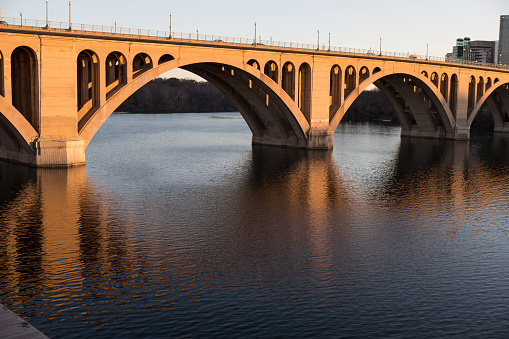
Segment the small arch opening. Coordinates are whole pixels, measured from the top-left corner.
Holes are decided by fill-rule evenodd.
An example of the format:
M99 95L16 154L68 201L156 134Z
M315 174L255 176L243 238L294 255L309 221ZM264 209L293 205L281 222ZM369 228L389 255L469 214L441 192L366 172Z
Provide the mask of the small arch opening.
M332 120L333 114L338 110L341 105L342 78L342 71L339 65L335 65L331 67L330 76L330 106L329 119Z
M264 70L264 74L271 78L274 82L278 83L278 66L275 61L269 60L265 65Z
M374 74L382 71L381 70L379 67L375 67L377 68L374 68L373 73Z
M0 96L4 96L5 98L5 93L4 76L4 60L2 52L0 50Z
M293 99L291 100L295 100L295 67L292 62L287 62L283 65L282 74L282 87L285 92Z
M457 98L458 88L458 78L456 74L451 75L450 84L449 105L449 106L452 113L453 113L454 117L456 117Z
M362 67L359 72L359 83L361 83L367 79L368 77L369 79L369 71L367 67Z
M421 74L422 75L426 77L427 79L428 77L428 73L426 71L422 71Z
M127 65L125 56L119 52L112 52L107 56L106 61L106 96L108 100L116 91L127 83Z
M438 78L438 74L435 72L434 71L431 75L430 79L433 84L438 88L438 83L439 79Z
M174 60L176 59L172 56L173 55L165 54L160 57L158 61L158 65L160 65L167 62Z
M481 99L484 93L484 80L482 76L480 76L477 85L477 102Z
M303 63L299 68L299 75L298 80L299 90L298 105L308 122L310 122L311 106L311 68L308 63Z
M247 64L259 70L261 70L260 65L255 59L252 59L248 61Z
M23 46L15 49L11 55L11 70L12 92L12 104L26 119L37 131L39 131L38 92L38 85L37 58L35 53L31 48Z
M448 98L449 80L448 75L445 73L443 73L441 77L440 84L440 91L442 95L445 98L446 102Z
M354 67L349 65L345 71L345 88L344 97L347 98L356 87L356 71Z
M490 87L491 89L492 83L492 79L489 77L488 76L486 83L486 84L485 90L487 91Z
M467 108L468 114L470 114L475 104L475 96L476 84L476 80L474 76L471 76L470 78L468 92L468 110Z
M133 62L133 78L137 77L148 70L152 68L152 61L148 54L143 53L139 53L134 57Z
M77 58L77 94L78 116L78 121L80 121L90 112L95 111L99 104L99 60L96 53L90 50L85 50L80 52Z
M499 81L499 79L497 78L495 78L494 83L500 82Z

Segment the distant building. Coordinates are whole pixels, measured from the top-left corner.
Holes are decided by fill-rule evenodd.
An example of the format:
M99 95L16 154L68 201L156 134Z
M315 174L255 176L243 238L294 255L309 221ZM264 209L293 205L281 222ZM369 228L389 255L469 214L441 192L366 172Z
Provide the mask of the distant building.
M509 65L509 15L502 15L500 18L500 23L499 42L499 46L498 57L499 55L498 63L501 64Z
M471 41L470 46L470 51L475 61L485 63L494 63L495 49L496 44L495 41L485 41L477 40L475 41Z
M497 64L499 63L499 41L497 41L499 40L495 41L495 46L494 59L494 63Z
M475 61L485 63L494 63L495 59L496 51L496 41L485 41L479 40L473 41L468 37L463 38L457 38L456 44L453 48L453 52L446 54L446 60L464 60Z
M462 38L458 38L451 54L446 55L446 58L456 60L472 60L474 59L470 52L470 46L471 42L469 37L465 37L464 39Z

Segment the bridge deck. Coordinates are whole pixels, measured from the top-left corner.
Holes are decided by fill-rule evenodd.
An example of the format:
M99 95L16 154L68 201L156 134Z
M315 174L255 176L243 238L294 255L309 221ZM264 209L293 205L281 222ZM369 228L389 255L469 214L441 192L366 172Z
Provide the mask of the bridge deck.
M12 312L4 306L0 304L0 338L25 339L47 339L48 337L43 334L24 320Z

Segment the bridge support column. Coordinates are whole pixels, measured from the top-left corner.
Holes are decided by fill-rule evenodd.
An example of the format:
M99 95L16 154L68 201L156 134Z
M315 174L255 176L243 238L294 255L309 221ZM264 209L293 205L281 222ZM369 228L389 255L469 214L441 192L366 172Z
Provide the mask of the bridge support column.
M67 167L81 165L85 165L85 150L86 144L84 140L37 140L32 143L32 147L35 151L35 161L30 165L34 165L38 167Z
M333 149L333 131L328 130L316 129L311 129L308 133L308 144L307 149Z

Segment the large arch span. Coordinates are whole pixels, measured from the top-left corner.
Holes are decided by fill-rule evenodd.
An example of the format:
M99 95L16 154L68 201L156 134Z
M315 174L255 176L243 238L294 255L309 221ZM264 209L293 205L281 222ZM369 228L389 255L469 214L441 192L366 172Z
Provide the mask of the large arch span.
M133 79L115 92L102 106L97 108L93 113L79 128L79 135L85 140L86 146L104 122L126 99L148 82L170 70L179 67L199 75L210 82L227 96L237 108L245 120L253 134L253 143L292 147L306 147L306 132L309 128L309 124L297 105L281 87L277 85L273 79L250 65L242 63L234 65L221 63L219 59L210 58L205 62L201 59L191 59L180 61L174 59L150 69Z

